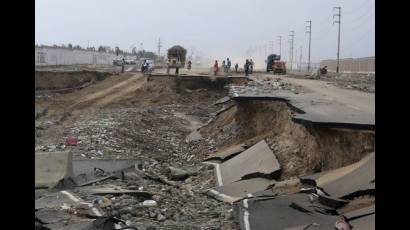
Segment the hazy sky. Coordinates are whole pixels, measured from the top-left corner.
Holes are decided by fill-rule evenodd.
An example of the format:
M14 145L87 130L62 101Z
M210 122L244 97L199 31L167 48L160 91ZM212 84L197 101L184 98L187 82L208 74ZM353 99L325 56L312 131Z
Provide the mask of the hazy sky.
M341 29L341 57L358 57L374 55L375 37L375 25L374 0L251 0L129 0L35 0L35 42L39 44L58 45L70 43L86 47L88 42L90 46L107 45L112 47L118 46L122 49L130 50L131 45L140 48L140 42L145 50L157 51L158 38L160 37L163 45L162 51L176 44L182 45L189 50L194 49L194 54L199 53L215 59L221 59L229 57L235 61L246 57L247 52L250 48L255 51L250 55L257 60L265 56L265 45L268 53L272 53L271 40L274 45L273 49L274 53L279 53L278 35L282 36L282 56L287 60L289 53L289 30L295 30L295 59L299 60L301 45L303 61L307 59L308 36L305 32L305 20L312 20L312 36L311 59L315 61L336 57L337 47L337 24L333 25L333 6L342 6Z

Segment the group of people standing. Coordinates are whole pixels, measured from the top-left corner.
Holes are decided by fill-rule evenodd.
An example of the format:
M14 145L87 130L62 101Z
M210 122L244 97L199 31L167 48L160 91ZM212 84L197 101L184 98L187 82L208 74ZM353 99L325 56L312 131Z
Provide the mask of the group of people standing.
M245 75L248 76L248 74L252 74L253 73L253 69L254 63L252 59L248 60L247 58L246 61L244 65Z
M246 61L244 65L244 68L246 76L248 76L248 74L252 74L253 70L254 63L252 59L246 59ZM222 67L224 72L230 72L231 64L231 62L229 58L227 58L226 62L224 59L222 62ZM218 75L217 74L219 71L219 67L218 62L216 59L213 68L214 75ZM239 65L237 64L235 64L234 69L235 67L235 72L238 73L238 69Z

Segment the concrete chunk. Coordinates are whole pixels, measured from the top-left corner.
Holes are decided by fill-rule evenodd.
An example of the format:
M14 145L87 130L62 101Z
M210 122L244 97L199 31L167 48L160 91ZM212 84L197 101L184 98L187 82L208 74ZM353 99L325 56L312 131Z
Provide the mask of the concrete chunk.
M53 187L58 184L59 181L73 177L72 153L68 152L49 152L45 153L41 152L39 153L35 153L35 187Z

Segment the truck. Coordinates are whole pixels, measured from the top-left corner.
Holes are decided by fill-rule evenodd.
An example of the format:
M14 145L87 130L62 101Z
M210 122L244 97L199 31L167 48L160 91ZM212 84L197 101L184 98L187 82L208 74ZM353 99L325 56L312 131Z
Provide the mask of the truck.
M185 66L187 50L184 47L177 45L168 49L167 58L168 56L169 63L168 67L171 68L184 68Z
M275 54L271 54L267 57L266 64L267 62L266 72L270 72L271 71L275 74L286 74L286 62L280 60L280 55Z

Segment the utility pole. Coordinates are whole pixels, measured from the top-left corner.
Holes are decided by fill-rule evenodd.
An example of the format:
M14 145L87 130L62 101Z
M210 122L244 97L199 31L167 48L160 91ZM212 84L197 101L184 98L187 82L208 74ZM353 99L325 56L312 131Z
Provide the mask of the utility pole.
M306 29L307 29L306 33L309 33L309 38L308 53L308 72L310 72L310 64L311 48L311 27L312 21L310 20L305 22L309 23L308 24L307 26L306 24Z
M300 46L300 52L299 67L299 72L301 72L302 68L302 46Z
M278 36L279 40L279 54L281 57L281 36Z
M298 69L298 65L297 58L298 57L297 52L297 48L295 51L295 55L293 56L295 56L294 60L295 64L295 69L297 70Z
M160 56L160 51L161 47L162 47L160 38L159 37L158 44L158 59Z
M335 23L338 23L338 41L337 58L337 62L336 73L339 73L339 66L340 50L340 29L341 19L340 21L341 15L341 7L335 7L332 9L337 9L338 11L338 13L333 15L333 20L335 16L339 18L338 19L337 21L333 21L333 25Z
M291 66L290 67L291 71L292 70L293 62L293 49L294 35L294 31L292 30L289 35L290 37L289 41L290 43L290 54L289 58Z

